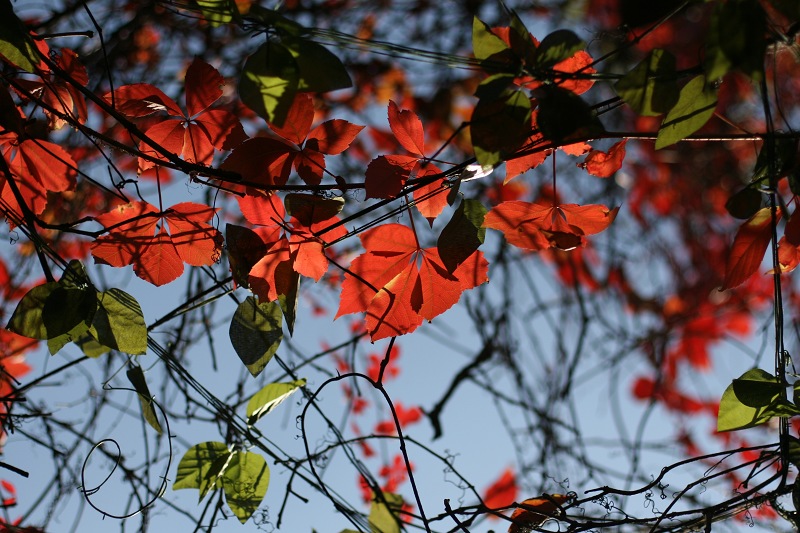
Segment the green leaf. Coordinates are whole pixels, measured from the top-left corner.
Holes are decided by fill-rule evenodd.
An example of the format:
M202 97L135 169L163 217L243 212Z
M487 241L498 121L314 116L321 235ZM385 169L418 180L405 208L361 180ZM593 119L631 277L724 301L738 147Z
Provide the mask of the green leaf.
M473 51L475 58L482 62L496 63L498 64L507 63L511 56L511 51L506 43L499 37L493 33L488 25L474 16L473 21L472 35Z
M296 320L296 316L301 278L298 272L292 271L290 272L291 279L289 283L289 289L287 293L279 295L277 300L286 322L287 329L292 336Z
M154 401L146 382L142 368L138 365L130 368L126 371L126 375L138 394L140 402L143 417L148 424L155 429L158 434L162 434L162 428L158 420L157 414L155 410Z
M232 512L237 516L243 525L259 507L268 489L270 474L266 460L259 454L248 452L240 451L234 453L221 479L227 503Z
M576 140L589 139L605 131L599 119L589 105L573 92L559 87L551 86L544 86L539 89L540 94L537 118L537 124L540 131L546 139L558 145L568 144Z
M246 413L248 425L253 425L264 416L273 410L301 387L305 386L307 380L302 379L286 383L275 383L269 384L264 387L252 397L248 403Z
M796 171L798 166L798 140L790 138L776 138L774 141L774 146L773 150L769 150L766 144L760 149L751 178L750 185L759 184L769 186L770 177L770 171L772 171L776 180L780 178ZM792 179L788 181L792 186ZM795 192L793 187L792 191Z
M231 21L234 13L238 13L235 9L235 4L230 0L197 0L198 5L204 18L209 22L212 27L218 27Z
M800 440L795 437L788 435L789 442L788 451L788 459L795 467L800 468Z
M0 0L0 54L16 66L28 72L37 72L37 66L40 62L36 47L27 29L16 15L13 10L10 0Z
M800 414L800 409L785 398L785 388L779 383L773 375L761 369L751 369L744 373L740 378L733 380L732 384L727 387L720 402L717 431L729 431L753 427L763 423L774 417L790 417Z
M283 125L290 107L298 90L300 75L297 63L288 48L279 43L268 41L260 46L245 62L238 86L241 101L257 114L269 122L279 126Z
M186 451L181 459L177 468L176 478L173 484L173 490L177 490L189 488L199 489L199 501L203 499L210 489L222 487L219 477L232 455L225 442L208 441L196 445Z
M660 49L655 49L641 62L616 83L615 87L618 94L634 111L643 116L657 116L667 112L677 103L679 92L676 84L675 61L674 56L668 52Z
M719 79L732 69L740 70L755 81L761 81L763 74L767 27L766 16L758 1L754 0L729 0L718 5L712 17L706 44L706 77L711 80Z
M577 52L585 48L585 43L573 31L562 29L551 33L544 38L539 45L534 59L536 68L549 68L558 63L573 56Z
M279 304L272 302L266 302L258 304L255 298L250 296L239 305L233 316L230 328L230 337L235 351L252 375L257 376L265 367L279 347L283 336L281 310Z
M370 525L371 533L400 533L400 524L397 513L403 507L403 499L401 495L385 492L382 493L383 499L374 494L368 519Z
M346 69L338 57L323 46L307 39L292 37L284 37L282 41L296 61L299 72L298 91L303 92L325 92L352 87L352 81Z
M97 308L97 297L95 288L78 289L66 288L60 285L51 292L45 300L41 317L49 340L62 335L69 334L78 326L84 332L90 326ZM85 325L86 329L80 326Z
M669 112L662 123L656 139L655 148L660 149L673 144L696 132L713 116L717 103L716 91L706 86L705 76L697 76L691 80L681 89L678 101Z
M523 144L530 134L531 126L531 101L524 92L508 88L511 77L507 75L494 75L482 82L477 93L479 100L474 109L470 123L471 140L478 163L485 167L493 167L515 152Z
M284 199L284 203L287 213L296 218L304 225L309 226L313 223L328 220L337 215L341 212L345 204L344 198L340 197L327 198L317 195L310 194L290 193Z
M9 331L31 338L44 340L49 337L42 318L42 312L46 301L52 292L61 286L56 282L49 282L35 287L34 287L25 294L18 304L11 318L6 327Z
M83 352L86 356L94 358L98 357L110 351L110 348L101 344L89 333L87 328L87 332L77 338L73 341Z
M482 226L487 210L479 201L470 199L463 199L453 214L450 220L442 231L437 242L437 249L444 265L451 274L457 267L470 256L483 244L486 230Z
M66 288L79 289L84 289L93 286L87 274L83 263L77 260L71 260L64 271L59 282L60 285Z
M142 311L137 301L129 294L119 289L113 288L103 292L97 292L97 299L98 305L89 332L102 345L133 355L140 355L146 353L147 343L147 330Z

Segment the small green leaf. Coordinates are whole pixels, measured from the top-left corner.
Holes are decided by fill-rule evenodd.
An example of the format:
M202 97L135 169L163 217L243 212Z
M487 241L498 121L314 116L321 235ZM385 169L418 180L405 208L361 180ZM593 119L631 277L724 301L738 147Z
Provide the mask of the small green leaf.
M657 116L667 112L677 103L679 93L676 83L675 60L674 56L665 50L655 49L641 62L616 83L615 87L618 94L634 111L643 116Z
M231 21L234 13L238 13L235 9L235 4L230 0L196 0L203 16L209 23L212 27L218 27Z
M287 213L297 219L304 225L309 226L313 223L328 220L337 215L341 212L345 204L344 198L340 197L327 198L317 195L310 194L290 193L284 199L284 203Z
M289 49L279 43L270 41L261 45L245 62L238 86L239 94L243 103L257 114L269 122L282 127L298 89L300 76L298 65Z
M711 80L719 79L732 69L740 70L755 81L760 81L763 75L764 59L767 44L766 40L767 28L766 15L757 0L730 0L719 4L712 17L706 44L706 77Z
M154 404L154 401L146 382L142 368L137 365L128 369L126 372L127 377L134 387L139 397L143 417L148 424L160 435L163 431L158 419Z
M506 63L511 56L511 51L506 43L499 37L493 33L488 25L474 16L472 32L473 51L475 58L482 62L499 63Z
M697 76L691 80L681 89L678 101L669 112L662 123L656 139L655 148L660 149L673 144L696 132L713 116L717 103L716 91L712 88L707 87L705 76Z
M296 316L301 278L298 272L293 271L289 274L291 278L288 284L289 288L288 293L279 295L277 301L283 314L289 335L293 335L293 331L296 320Z
M352 81L346 69L338 57L323 46L307 39L291 37L285 37L281 40L295 60L299 71L298 92L325 92L352 87Z
M480 247L484 241L486 229L482 227L487 210L479 201L470 199L463 199L453 214L450 220L442 231L437 242L437 249L444 265L451 274L457 267Z
M253 376L260 374L276 352L282 340L283 335L282 326L282 312L279 304L272 302L257 303L255 298L250 296L239 305L233 316L230 328L230 339L237 354Z
M383 499L374 494L368 519L372 533L400 533L400 523L398 517L398 511L403 507L403 499L401 495L385 492L383 492Z
M173 484L173 490L192 488L200 490L199 501L203 499L210 489L221 487L220 475L232 454L225 443L213 441L208 441L196 445L186 451L181 459L177 468L176 478Z
M252 397L248 403L246 413L248 419L247 423L252 426L261 418L273 410L301 387L305 386L307 380L302 379L286 383L275 383L269 384L264 387Z
M544 38L539 45L535 57L535 67L540 69L545 68L549 68L562 61L569 58L579 51L585 48L585 44L573 31L562 29L551 33Z
M103 292L97 292L98 306L89 331L100 344L133 355L140 355L146 353L147 343L147 330L142 311L137 301L129 294L119 289L113 288Z
M0 54L16 66L28 72L37 72L37 66L40 62L36 47L28 31L14 12L10 0L0 0Z
M717 431L729 431L753 427L763 423L774 417L790 417L800 414L800 409L783 397L785 388L772 375L762 369L751 369L744 373L740 378L733 380L732 384L727 387L720 402Z
M259 507L268 489L270 474L266 460L261 455L250 452L239 451L234 453L221 478L222 485L225 493L227 505L237 517L243 525Z
M61 286L56 282L49 282L35 287L34 287L25 294L18 304L6 328L11 331L20 335L35 339L44 340L49 337L42 318L42 312L46 301L52 292Z

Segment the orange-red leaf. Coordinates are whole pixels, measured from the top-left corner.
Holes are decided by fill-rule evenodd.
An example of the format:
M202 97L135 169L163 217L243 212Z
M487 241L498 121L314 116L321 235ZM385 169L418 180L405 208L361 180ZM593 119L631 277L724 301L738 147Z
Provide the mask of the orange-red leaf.
M204 111L212 104L223 95L224 79L216 69L201 59L195 58L186 71L185 80L186 102L189 118Z
M103 97L108 104L114 104L119 112L129 117L143 117L161 111L173 116L182 116L183 114L179 106L169 97L159 89L149 84L139 83L120 87L114 90L113 95L109 93Z
M416 114L410 110L401 110L394 101L390 100L388 110L388 119L391 130L402 147L419 157L424 157L424 132L422 123Z
M554 494L546 497L533 498L525 500L520 504L526 507L517 508L511 515L511 519L513 523L509 526L508 533L524 533L539 527L548 519L556 515L559 509L559 506L571 499L568 495Z
M333 119L322 123L313 129L309 134L304 146L328 155L336 155L346 150L364 127L341 119Z
M723 290L735 287L742 283L759 269L772 235L772 210L767 206L758 211L749 219L742 224L738 230L731 248L726 266L725 278L722 288ZM776 212L780 218L781 212L779 208Z
M575 204L564 204L556 206L551 203L545 204L516 201L507 201L496 206L487 213L483 226L501 231L509 243L521 248L538 251L549 248L569 249L582 245L584 236L598 233L604 230L612 223L619 208L610 209L603 205L595 204L582 206Z
M497 480L494 481L485 491L482 498L485 506L491 509L495 509L507 507L515 502L518 494L518 488L515 474L512 469L506 468Z
M432 225L435 218L447 207L448 203L447 198L449 189L444 188L445 178L441 177L415 190L413 195L417 209L429 222ZM441 170L432 163L418 169L416 177L421 178L438 175L443 175Z
M276 139L257 137L245 141L232 151L222 164L221 168L227 171L239 173L245 181L260 185L284 185L288 180L293 159L293 151L288 145Z
M612 176L615 172L621 168L625 155L625 146L627 139L621 141L616 143L610 148L608 152L593 150L589 153L583 163L577 165L585 169L588 173L598 177L606 178Z
M360 312L366 312L366 327L373 341L383 338L408 333L416 329L424 319L430 320L447 310L459 300L462 292L488 280L485 260L478 250L451 274L444 268L436 247L425 249L420 248L413 230L401 224L386 224L362 233L360 237L366 252L353 261L343 283L339 309L336 316Z

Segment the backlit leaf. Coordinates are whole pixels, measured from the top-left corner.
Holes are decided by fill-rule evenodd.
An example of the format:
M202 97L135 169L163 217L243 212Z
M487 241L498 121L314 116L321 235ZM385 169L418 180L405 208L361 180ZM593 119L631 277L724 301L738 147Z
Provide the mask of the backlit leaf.
M382 498L374 494L368 518L371 533L401 533L400 524L398 515L398 511L403 508L403 499L401 495L387 492L382 492Z
M173 484L173 490L192 488L199 489L199 502L213 488L221 487L221 482L218 476L222 473L232 454L224 442L208 441L196 445L185 452L178 465L175 480Z
M284 124L289 109L298 90L300 75L298 66L292 54L286 47L279 43L270 41L261 45L245 62L239 81L238 89L240 97L243 103L257 114L269 122L280 126Z
M40 61L36 47L27 30L13 10L10 0L0 0L0 54L16 66L28 72L36 72Z
M221 477L221 483L224 490L227 504L231 510L243 524L248 520L261 504L269 486L270 474L268 465L264 457L256 453L243 451L238 451L233 453Z
M525 533L539 527L550 518L556 516L559 511L559 506L571 500L570 496L559 494L554 494L528 499L521 502L520 507L514 510L511 516L512 524L508 529L508 533Z
M487 211L480 201L464 198L454 212L452 217L441 233L437 242L437 248L442 262L451 274L464 261L476 251L484 241L486 231L482 224Z
M677 103L672 107L660 126L655 144L655 149L660 149L675 143L698 131L713 115L717 105L717 97L716 92L712 87L708 87L704 76L696 76L681 89Z
M94 315L89 332L100 344L132 355L140 355L146 353L147 343L147 329L140 305L131 295L119 289L113 288L106 291L97 293L97 309Z
M616 91L619 95L634 111L644 116L658 116L670 110L678 101L679 92L676 84L675 61L674 56L665 50L656 49L651 51L647 57L615 84Z
M246 298L238 307L233 316L229 332L232 344L237 354L250 372L254 377L261 373L276 352L283 338L282 323L282 313L279 305L274 302L257 303L256 298L251 296Z
M612 176L621 168L625 155L625 146L628 139L624 139L616 143L606 152L598 150L593 150L588 154L583 163L578 164L578 166L584 168L588 173L598 177L607 178Z
M248 425L253 425L260 419L273 410L306 383L305 379L298 380L286 383L272 383L267 385L250 398L247 406L246 413Z
M732 384L727 387L720 402L717 425L717 431L729 431L752 427L766 422L773 417L788 417L800 414L800 409L783 397L785 389L774 376L761 369L756 368L747 371L740 378L733 380Z
M706 61L705 68L707 78L711 80L720 78L732 69L739 69L753 80L758 81L763 77L764 55L767 45L766 35L767 31L766 14L757 0L731 0L718 5L712 16L706 43Z
M561 29L551 33L544 38L536 49L535 60L535 66L539 68L548 68L572 56L578 51L585 47L585 43L573 32L569 30Z

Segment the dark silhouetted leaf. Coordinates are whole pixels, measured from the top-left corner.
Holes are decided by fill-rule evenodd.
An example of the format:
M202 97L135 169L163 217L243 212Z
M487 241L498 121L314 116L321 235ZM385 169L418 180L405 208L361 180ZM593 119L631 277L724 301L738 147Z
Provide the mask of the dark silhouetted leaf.
M281 308L276 302L257 303L257 299L251 296L240 304L233 316L230 328L230 339L237 354L253 376L260 374L277 350L283 338Z
M470 199L463 199L454 212L452 217L441 233L437 242L437 248L442 262L450 273L454 272L458 266L476 251L484 241L486 229L482 227L487 210L479 201Z
M246 411L247 420L248 425L253 425L264 416L269 413L306 383L305 379L298 380L286 383L272 383L267 385L250 398Z
M139 397L142 414L146 422L160 435L163 431L158 419L154 404L153 398L148 387L141 367L137 365L130 368L126 371L126 375L136 391Z

